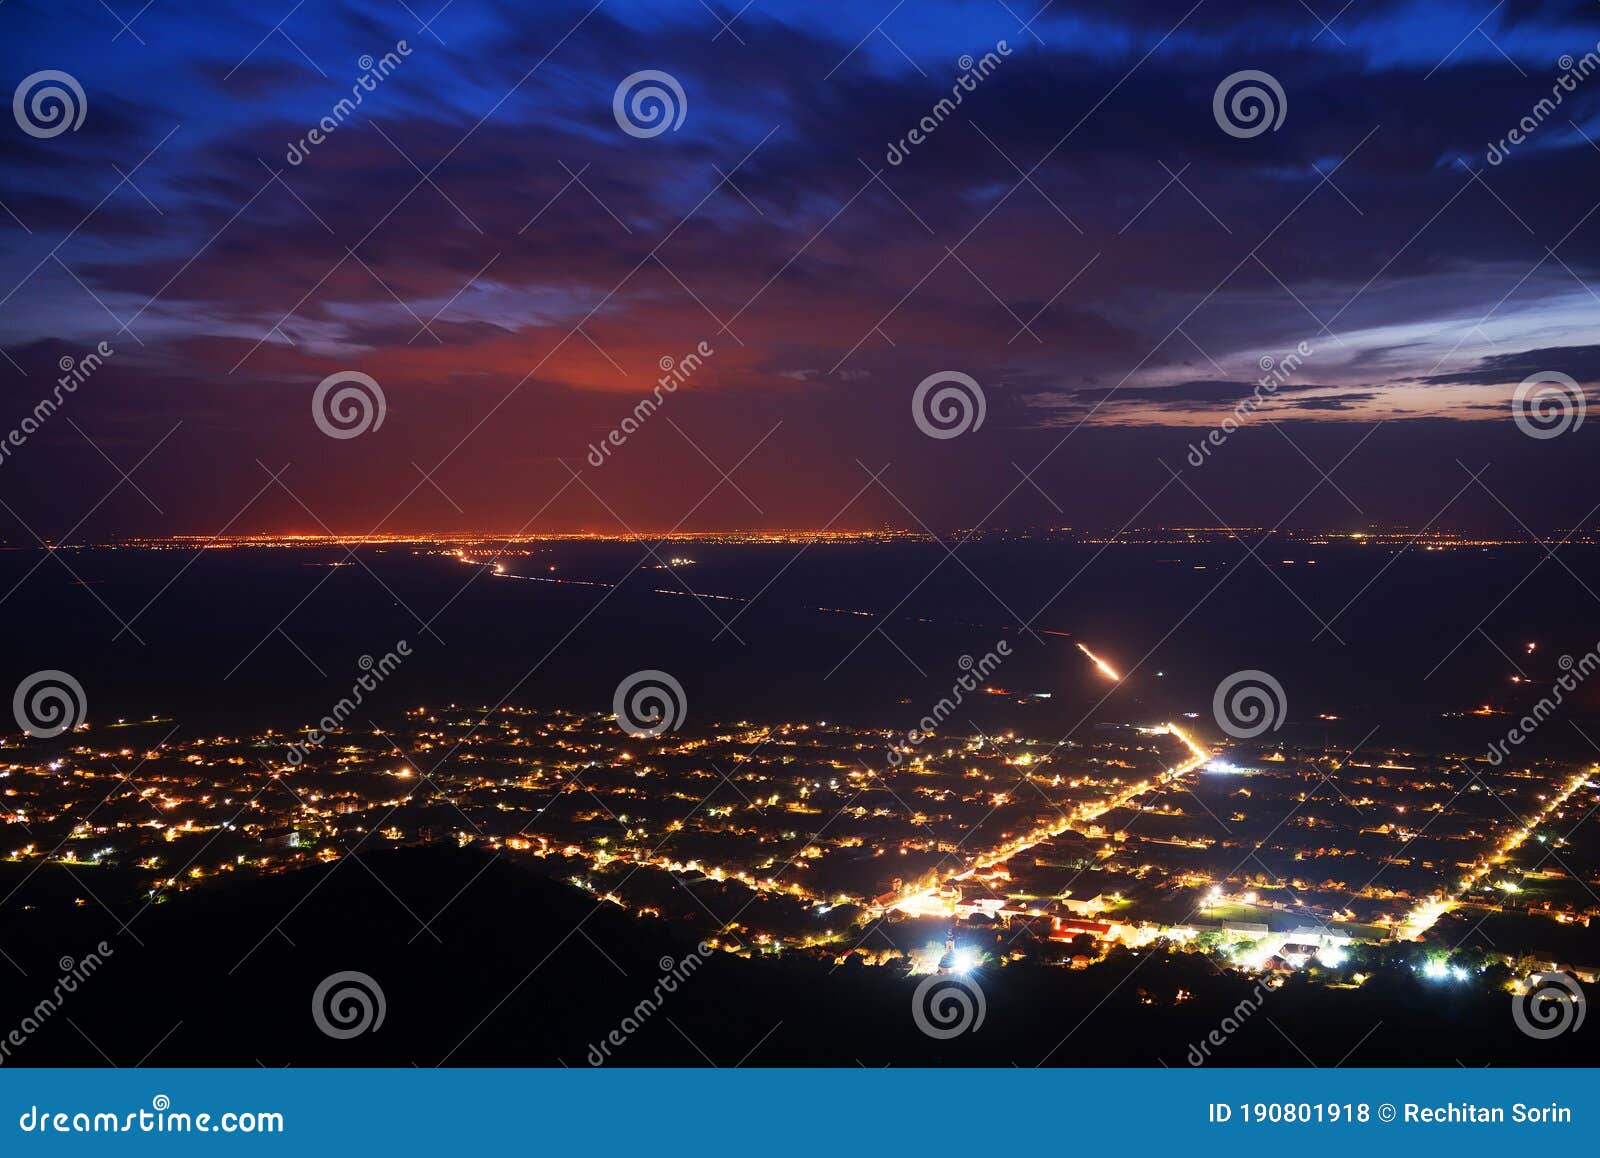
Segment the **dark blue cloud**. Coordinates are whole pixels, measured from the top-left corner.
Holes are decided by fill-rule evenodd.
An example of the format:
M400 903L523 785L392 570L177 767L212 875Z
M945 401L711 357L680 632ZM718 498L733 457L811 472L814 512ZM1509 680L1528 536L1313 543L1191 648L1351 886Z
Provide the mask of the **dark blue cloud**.
M0 7L0 78L8 89L42 68L71 72L88 95L83 129L42 141L0 121L0 346L6 403L24 412L56 357L109 337L119 345L116 381L146 400L107 415L117 430L188 422L231 438L241 425L288 441L303 417L294 407L254 409L348 363L382 366L408 457L439 458L467 435L484 462L506 450L502 425L472 427L497 400L538 398L537 433L547 457L588 443L599 410L649 379L656 361L711 335L720 351L705 381L704 422L734 442L782 417L832 480L856 469L827 432L849 421L900 431L906 381L958 364L993 385L998 469L1055 420L1199 422L1266 358L1309 344L1304 380L1281 388L1307 419L1348 420L1412 389L1514 382L1525 365L1590 378L1600 217L1586 217L1600 152L1584 135L1600 116L1600 79L1587 82L1499 165L1484 154L1551 92L1563 53L1581 59L1600 38L1588 3L1514 0L1489 15L1465 0L1366 0L1354 6L1139 0L1093 9L995 4L994 0L920 0L900 6L765 0L757 4L388 0L210 7L14 0ZM1219 129L1211 103L1219 81L1245 68L1272 73L1288 101L1282 129L1244 140ZM622 78L648 68L672 74L688 101L682 129L642 140L619 130L611 103ZM1004 56L946 112L965 58L997 51ZM887 154L931 116L937 125L893 163ZM370 89L359 80L389 52L399 63ZM495 491L489 471L461 486Z

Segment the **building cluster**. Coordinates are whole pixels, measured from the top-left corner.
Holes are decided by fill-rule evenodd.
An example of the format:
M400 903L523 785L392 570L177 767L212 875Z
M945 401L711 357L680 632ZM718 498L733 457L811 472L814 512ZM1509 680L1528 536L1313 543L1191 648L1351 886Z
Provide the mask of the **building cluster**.
M447 840L521 858L641 917L678 923L727 947L886 959L959 937L999 956L1040 956L1060 963L1158 939L1234 948L1243 966L1290 969L1353 942L1419 936L1446 912L1484 910L1580 924L1600 914L1591 876L1600 860L1600 836L1579 822L1600 804L1600 779L1574 766L1512 767L1395 752L1371 758L1261 746L1204 747L1178 726L1104 727L1070 743L1016 735L928 737L911 746L902 735L838 722L728 723L650 737L630 737L608 716L545 709L416 708L388 729L341 731L293 765L287 756L298 733L169 737L154 723L87 728L54 741L12 740L0 746L0 858L33 872L56 867L94 896L165 897L230 876L280 872L365 851Z

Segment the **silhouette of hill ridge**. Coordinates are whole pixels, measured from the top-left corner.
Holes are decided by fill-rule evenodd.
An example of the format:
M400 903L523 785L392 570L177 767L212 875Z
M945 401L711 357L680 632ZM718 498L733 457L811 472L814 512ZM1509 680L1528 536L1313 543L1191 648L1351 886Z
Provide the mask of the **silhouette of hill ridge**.
M0 946L26 974L0 994L0 1039L50 995L67 957L81 963L103 937L111 955L8 1053L10 1065L592 1065L1038 1065L1184 1065L1192 1047L1232 1017L1226 1043L1206 1051L1208 1065L1345 1065L1593 1065L1583 1033L1537 1042L1516 1031L1506 994L1438 986L1402 971L1338 991L1297 977L1259 1001L1254 978L1221 971L1196 953L1138 955L1120 951L1086 971L1023 964L986 968L972 978L985 997L983 1024L947 1041L927 1036L911 1015L917 980L899 970L790 951L753 960L727 953L696 957L692 931L635 917L575 886L541 876L536 865L469 847L438 845L350 856L329 865L191 890L139 912L84 905L67 916L8 907L0 918ZM347 1039L327 1035L313 1017L313 996L324 979L350 970L368 975L383 993L382 1024Z

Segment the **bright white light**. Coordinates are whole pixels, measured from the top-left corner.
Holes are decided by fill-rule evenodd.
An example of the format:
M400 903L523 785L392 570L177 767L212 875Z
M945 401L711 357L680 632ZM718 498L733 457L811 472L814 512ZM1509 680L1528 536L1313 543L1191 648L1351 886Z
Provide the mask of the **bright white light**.
M1448 975L1448 967L1443 961L1429 960L1423 965L1422 970L1424 976L1431 980L1442 980Z
M963 948L955 951L953 963L953 970L960 973L967 973L977 968L981 960L980 956L975 950L968 948Z
M1321 948L1317 954L1318 959L1325 965L1329 967L1337 967L1345 963L1348 957L1346 950L1342 947L1335 945Z

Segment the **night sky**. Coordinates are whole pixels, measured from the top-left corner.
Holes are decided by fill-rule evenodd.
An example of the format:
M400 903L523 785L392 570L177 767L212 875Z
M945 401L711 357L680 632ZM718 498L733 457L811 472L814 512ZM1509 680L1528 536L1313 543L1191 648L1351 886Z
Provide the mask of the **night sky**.
M496 0L275 0L250 5L10 0L0 7L0 78L9 92L43 69L68 73L83 90L82 125L46 137L0 122L0 438L52 392L60 363L107 343L113 354L0 464L0 537L12 544L148 533L587 529L615 534L724 528L1214 524L1359 527L1372 523L1547 531L1590 518L1598 421L1550 438L1531 438L1512 420L1512 391L1533 373L1600 381L1600 73L1575 77L1600 40L1600 6L1590 0L1452 0L1068 4L993 0L513 3ZM983 425L951 439L928 438L912 419L916 385L941 370L969 374L984 393ZM384 422L355 438L328 438L312 419L317 383L340 370L371 375L385 399ZM1268 73L1284 92L1282 124L1250 136L1225 131L1212 106L1219 84L1242 69ZM669 74L683 91L681 124L649 136L625 133L612 104L623 79L647 69ZM585 460L662 373L702 343L714 352L600 468ZM1199 468L1186 457L1274 361L1310 350L1272 399ZM321 142L295 148L386 52L397 64ZM890 154L987 52L995 62L923 140Z

